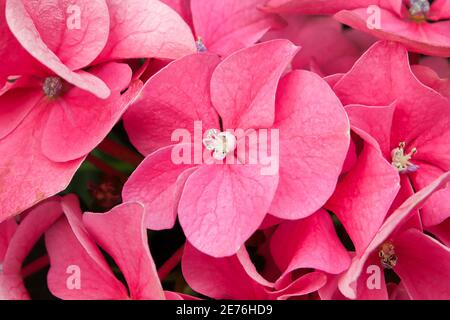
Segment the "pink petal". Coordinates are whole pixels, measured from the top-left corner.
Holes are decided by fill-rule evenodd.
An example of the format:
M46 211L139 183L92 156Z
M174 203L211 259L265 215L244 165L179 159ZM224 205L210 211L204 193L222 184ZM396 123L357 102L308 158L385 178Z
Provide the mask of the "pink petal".
M369 5L382 3L384 1L368 0L353 0L351 1L345 0L279 0L269 0L266 5L266 10L273 12L283 13L281 12L290 13L317 14L333 14L343 9L354 9L360 7L368 7Z
M38 105L43 96L42 90L35 88L19 88L17 89L11 89L0 96L0 139L2 139L14 130L24 119L27 116L34 106Z
M32 74L39 70L40 72L39 64L19 43L11 32L7 24L5 14L6 0L0 0L0 37L1 41L0 52L0 58L2 62L0 65L0 87L3 87L3 84L9 76Z
M190 7L190 0L161 0L161 1L169 6L174 10L190 25L192 25L192 15Z
M221 0L211 0L207 1L199 0L191 0L191 5L193 20L196 36L202 39L208 51L216 53L222 56L227 56L236 51L250 46L257 42L269 29L280 25L280 20L274 15L259 10L259 6L264 4L266 0L249 0L245 1L237 0L229 0L225 2Z
M0 224L0 263L3 263L5 255L9 245L11 239L17 229L17 224L15 220L16 219L8 219Z
M351 70L333 88L344 104L352 104L356 103L366 105L378 106L389 105L396 102L391 137L391 149L396 148L400 142L405 142L407 146L413 145L420 151L414 159L423 159L429 162L447 167L450 165L450 160L448 156L448 144L443 142L448 140L450 120L449 115L448 100L432 89L420 83L411 71L408 60L407 51L401 45L389 42L377 42L362 56Z
M438 74L440 78L449 78L450 76L450 63L447 58L433 57L427 56L420 59L420 65L425 66L426 66L432 69Z
M154 299L162 300L164 296L155 265L149 251L146 229L143 224L144 220L144 210L143 206L136 203L125 203L114 208L107 213L103 214L87 213L82 217L88 231L99 245L113 258L122 272L127 282L130 293L132 299Z
M0 225L0 300L20 300L29 299L28 293L24 285L21 274L22 264L39 239L44 233L62 214L62 210L58 197L44 202L27 212L25 217L18 227L13 219L7 220Z
M63 217L46 232L45 238L47 251L50 258L50 263L51 267L47 277L49 290L57 297L63 299L76 300L83 299L128 299L127 291L123 284L115 278L103 256L93 240L86 230L82 223L82 216L77 200L71 196L65 199L63 204L66 217ZM80 285L79 289L68 285L73 284L71 279L77 276L77 271L80 278Z
M62 210L59 199L60 198L56 197L45 201L30 210L24 220L20 224L10 241L3 263L3 273L8 274L20 274L22 264L39 239L47 230L62 214Z
M77 5L87 11L81 11L85 16L85 25L93 29L89 31L82 29L69 33L74 36L65 35L67 30L66 21L63 15L49 14L48 10L54 10L66 12L67 9L60 7L63 5L61 0L58 1L59 6L47 6L40 9L31 7L38 2L27 2L26 6L22 0L7 0L6 17L10 29L19 42L31 55L47 68L70 83L82 89L90 92L101 98L108 98L110 91L103 81L87 73L76 73L71 70L85 66L96 57L105 44L108 33L105 28L108 24L107 9L103 0L88 1L84 0L77 0ZM48 17L56 17L57 21L41 21L39 14ZM58 43L53 40L63 38L68 43ZM55 28L59 28L57 32L65 36L55 37ZM65 61L68 57L80 60ZM61 52L52 52L61 46ZM82 52L85 47L87 52ZM73 46L74 41L77 45Z
M449 19L450 17L450 2L447 0L437 0L432 3L432 5L430 9L429 16L431 19L440 20Z
M334 229L333 221L325 210L320 210L306 219L294 221L288 221L281 224L274 233L271 239L271 253L278 267L286 274L297 269L304 268L313 268L327 273L338 274L346 270L350 264L350 257L338 238Z
M269 39L286 38L302 48L293 60L292 65L294 69L304 68L308 69L313 61L323 73L327 75L342 72L347 72L358 58L362 52L344 33L339 22L335 21L332 17L313 16L315 17L290 15L283 18L288 21L288 26L282 29L268 32L264 39ZM320 36L321 42L317 41Z
M63 0L51 1L37 1L7 0L6 13L8 24L12 32L25 49L43 64L48 63L40 56L36 56L35 47L39 44L44 44L48 55L52 53L59 58L60 62L71 70L76 70L87 66L93 61L105 46L108 36L109 21L108 8L103 0L76 0L69 3ZM79 25L73 23L79 18ZM26 25L29 29L23 29ZM31 38L32 34L37 38ZM79 9L79 17L77 15Z
M42 125L47 117L45 104L41 104L31 110L31 112L17 128L11 133L0 141L0 154L8 156L0 157L0 222L32 206L38 202L55 194L65 189L69 183L73 175L84 159L79 159L68 162L60 163L52 162L41 153L40 145L42 134Z
M438 92L442 95L450 99L450 75L445 79L441 79L437 73L437 71L423 65L412 65L411 68L414 74L422 83Z
M433 23L418 23L412 22L406 19L402 19L390 11L382 9L380 11L380 22L381 29L369 29L367 26L369 15L365 7L349 11L345 10L339 12L334 16L337 20L354 28L368 33L381 39L395 41L402 43L410 50L425 54L445 57L450 55L450 36L448 32L450 25L450 21L444 21Z
M391 144L390 139L392 126L393 116L396 106L395 102L387 106L380 106L346 105L345 109L349 117L351 126L363 131L375 139L381 150L381 151L385 158L391 158Z
M403 285L411 298L415 300L448 300L450 297L450 289L448 285L450 282L450 249L428 236L415 229L411 229L402 233L395 241L395 248L398 257L398 261L395 267L395 271L401 279Z
M267 213L278 183L278 175L262 175L260 171L262 167L257 165L230 165L220 164L218 165L204 165L195 172L187 179L185 187L181 197L178 209L180 223L189 242L200 251L215 257L229 256L235 254L243 244L259 226Z
M271 127L274 121L274 115L275 95L279 79L291 60L299 49L287 40L272 40L239 51L226 58L214 71L211 81L211 99L223 122L223 129L232 129L267 128Z
M425 227L433 226L439 224L449 217L450 217L450 188L448 187L434 193L430 198L423 206L421 213L422 221ZM426 163L417 162L421 169L413 175L410 178L416 190L420 190L428 185L445 172L441 169Z
M183 275L190 287L195 291L215 299L233 299L237 300L260 299L265 299L267 295L266 289L273 285L261 278L257 273L244 247L239 250L236 255L230 257L216 258L207 255L199 251L186 242L182 263L182 269Z
M379 150L371 144L366 142L356 164L339 183L335 192L326 205L328 209L335 213L344 226L353 242L357 253L363 252L381 226L396 195L400 187L400 184L398 172L385 160Z
M130 177L124 186L122 194L124 202L136 201L144 205L146 213L144 224L148 228L154 230L170 229L174 226L177 214L178 203L186 180L192 172L196 170L196 165L180 164L175 164L171 157L174 147L170 146L158 150L147 157L139 166Z
M432 233L434 235L443 243L448 247L450 247L450 218L448 219L438 225L431 227L428 228L428 231Z
M274 128L279 129L280 145L280 180L276 195L271 206L270 213L275 216L287 219L296 219L305 217L317 211L333 193L349 147L350 133L348 119L340 102L327 84L319 76L307 71L293 71L281 80L279 87L277 101L276 118Z
M351 265L347 272L343 275L339 281L339 287L342 293L348 298L355 299L357 295L356 282L360 275L367 260L371 255L394 231L399 229L403 225L416 213L416 208L420 208L427 199L436 191L445 187L450 180L450 172L441 176L430 184L430 185L416 193L405 201L398 209L387 218L376 234L376 235L362 254L358 254L353 260Z
M212 72L220 61L217 56L210 54L194 54L172 62L151 78L145 85L138 100L124 116L125 126L132 142L142 154L147 155L161 147L173 144L171 136L175 129L186 129L194 135L194 121L202 121L203 131L219 127L218 115L210 103L209 85ZM203 132L200 132L200 139L203 139Z
M111 19L109 37L106 46L96 61L100 61L135 58L148 58L153 57L167 59L176 59L188 54L196 52L195 42L191 31L189 27L178 14L165 4L155 0L135 0L129 1L112 0L107 1L109 12Z
M269 297L273 299L282 300L286 300L293 297L297 297L309 294L318 290L323 287L326 283L327 277L324 273L315 271L317 272L311 272L304 275L294 281L285 288L281 290L275 291L270 293Z
M49 159L59 162L72 160L86 155L99 144L118 121L127 107L135 98L141 87L140 82L133 82L125 94L121 95L121 91L128 87L131 77L131 70L126 64L110 63L95 68L90 71L106 82L111 89L111 94L108 99L102 100L77 88L73 88L49 105L50 114L46 124L42 140L42 151Z

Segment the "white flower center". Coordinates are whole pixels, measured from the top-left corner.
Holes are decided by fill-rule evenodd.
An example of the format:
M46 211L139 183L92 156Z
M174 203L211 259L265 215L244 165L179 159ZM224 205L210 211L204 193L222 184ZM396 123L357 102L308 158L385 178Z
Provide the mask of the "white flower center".
M405 154L405 142L400 142L398 147L392 150L391 154L392 158L392 165L400 172L398 173L403 173L416 172L419 167L419 166L413 164L410 160L411 160L413 155L417 153L417 149L415 148L411 149L410 153Z
M207 150L214 151L213 154L214 159L218 160L222 160L229 154L233 152L236 148L236 137L229 132L220 132L215 129L211 129L207 131L207 135L205 139L203 139L203 144Z

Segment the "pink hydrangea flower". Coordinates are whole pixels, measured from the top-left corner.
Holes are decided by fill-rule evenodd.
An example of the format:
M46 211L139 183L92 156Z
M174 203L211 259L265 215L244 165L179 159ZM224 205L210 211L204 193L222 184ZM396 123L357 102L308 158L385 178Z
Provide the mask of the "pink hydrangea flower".
M341 179L326 207L335 213L344 225L354 244L357 253L363 252L375 235L389 211L394 209L415 192L425 187L450 168L449 148L450 126L450 101L436 91L419 82L411 71L406 50L401 45L390 42L378 42L362 56L352 69L333 85L334 90L344 104L350 119L358 156L350 170ZM421 219L426 228L439 224L448 218L450 210L449 194L450 189L446 188L434 194L421 211Z
M124 203L103 214L97 213L88 213L82 214L75 196L67 196L61 202L66 216L61 217L45 234L46 245L50 260L50 269L48 275L48 285L51 293L62 299L152 299L183 299L180 295L173 292L164 292L158 277L157 271L149 250L146 229L143 224L144 208L136 203ZM116 278L97 245L101 247L116 263L126 280L130 293L128 294L127 288ZM79 275L79 279L70 279L70 275L75 276ZM77 286L77 280L79 285L75 291L73 286Z
M112 60L145 57L176 58L195 51L195 43L188 26L172 9L158 1L126 1L82 0L72 1L69 8L66 1L44 1L0 0L0 28L2 35L0 49L0 87L6 77L16 80L1 90L0 99L0 162L0 221L20 212L37 202L64 189L84 158L106 135L121 116L140 88L139 81L131 84L131 70L127 64L108 62ZM94 65L88 72L82 69Z
M270 0L267 4L267 10L273 12L293 12L311 14L334 14L337 20L354 28L368 33L382 39L400 42L406 46L409 50L430 55L442 56L446 57L450 56L450 15L450 1L446 0L433 1L432 5L429 0L400 0L396 1L388 0L360 0L346 1L324 0Z
M364 251L354 257L350 268L338 280L338 286L343 295L352 299L358 298L363 299L388 299L388 294L384 280L383 272L379 273L382 279L380 288L368 289L367 281L371 272L367 272L369 266L376 266L387 269L392 269L400 277L402 285L411 299L423 300L434 299L449 299L450 291L448 284L450 280L450 249L431 237L423 233L420 226L420 221L417 220L417 209L426 204L426 200L435 192L445 187L450 180L450 173L446 173L421 190L410 197L386 220L368 246ZM328 293L323 294L331 294L328 288Z
M188 239L197 249L213 256L228 256L234 254L262 222L267 213L286 219L297 219L309 216L321 207L333 191L347 151L349 140L348 121L339 101L326 83L315 74L305 71L294 71L279 80L285 68L297 51L297 47L287 40L273 40L236 52L221 62L215 54L194 54L175 61L164 68L147 82L138 101L124 117L126 128L132 142L147 157L124 186L123 197L125 201L137 201L144 204L147 212L146 227L159 230L173 227L177 215ZM201 121L204 130L215 129L224 134L229 129L255 130L262 128L279 130L279 172L261 174L261 162L254 164L246 159L239 159L240 163L233 165L221 163L211 164L175 164L172 159L174 147L170 137L174 130L182 128L194 137L194 121ZM238 146L245 144L246 137L226 136ZM207 148L200 144L204 132L200 132L200 143L191 147L201 153ZM235 159L236 150L230 149L225 152L226 156Z

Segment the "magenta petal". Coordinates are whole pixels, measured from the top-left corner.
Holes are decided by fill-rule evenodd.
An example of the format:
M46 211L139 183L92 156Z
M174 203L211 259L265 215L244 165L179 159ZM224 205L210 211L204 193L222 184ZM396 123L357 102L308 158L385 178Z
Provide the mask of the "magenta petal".
M280 147L280 180L276 195L271 206L270 213L280 218L291 219L303 218L317 211L333 193L348 150L350 138L350 128L347 116L338 99L324 80L309 71L293 71L281 80L279 87L277 99L276 120L273 128L279 129Z
M395 271L401 279L403 285L410 296L412 300L446 300L450 299L450 289L448 285L450 282L450 249L428 236L415 229L411 229L404 232L395 239L395 249L397 253L398 261L395 267Z
M214 69L220 61L216 55L208 54L194 54L182 58L171 63L156 74L146 83L137 101L124 116L125 127L132 142L140 152L146 155L160 148L174 143L170 138L175 129L185 129L194 134L194 121L202 121L203 131L219 127L219 120L216 112L211 104L209 91L210 79ZM203 132L200 132L200 139L202 139Z
M196 52L196 48L194 38L189 27L178 14L167 5L156 0L133 0L131 1L106 1L111 19L110 31L108 41L105 48L96 61L100 61L135 58L148 58L152 57L164 59L178 59L185 55Z
M178 209L180 223L189 242L201 251L215 257L229 256L235 254L243 244L259 226L267 213L278 183L278 175L262 175L260 171L262 167L258 165L229 165L203 165L188 178L180 200Z
M211 81L211 99L223 122L223 129L229 129L270 128L274 123L275 95L279 79L293 57L300 49L287 40L272 40L236 52L225 59L214 71Z
M63 217L48 230L45 237L47 251L50 258L50 263L51 267L47 276L49 290L56 296L62 299L76 300L81 299L128 299L127 291L123 284L115 278L106 261L93 240L86 230L82 223L82 215L77 201L72 195L64 199L63 206L66 217ZM76 285L76 280L77 274L79 277L79 289L70 285Z
M271 253L278 267L286 274L296 269L305 268L313 268L327 273L338 274L346 270L350 264L350 257L338 238L334 229L333 223L328 213L323 210L320 210L306 219L294 221L288 221L281 224L274 233L271 239Z
M149 250L146 229L143 224L144 220L144 210L143 206L136 203L125 203L114 208L106 214L86 213L83 217L83 221L88 231L99 245L113 258L122 272L127 282L130 293L132 299L164 299L164 294L158 276L157 271Z
M339 287L341 291L346 297L354 299L357 297L357 292L356 283L361 274L364 266L368 259L372 254L394 231L399 229L403 225L417 212L414 209L418 208L436 191L445 187L450 180L450 172L441 176L430 184L430 185L416 193L409 198L396 210L387 218L363 253L359 254L353 259L350 267L346 273L339 279Z
M237 0L229 0L225 2L222 0L191 0L191 7L193 20L196 36L202 39L208 51L220 54L222 56L226 56L238 50L254 44L271 28L280 25L279 19L274 15L262 11L258 8L265 3L265 0L249 0L245 1Z
M11 133L0 141L0 154L8 156L0 157L0 221L17 214L40 201L53 195L65 189L69 183L73 175L84 159L79 159L68 162L60 163L56 163L51 161L41 153L40 143L42 134L41 125L46 119L45 108L45 104L34 108L31 112L17 128Z
M196 165L174 164L171 157L174 147L170 146L158 150L147 157L139 166L130 177L124 186L122 194L124 202L136 201L144 205L146 213L145 222L145 226L150 229L155 230L169 229L173 227L175 223L177 214L178 202L186 180L195 168Z
M77 88L73 88L48 106L51 110L45 128L42 140L42 152L51 160L61 162L72 160L86 155L102 141L107 134L118 121L129 104L133 101L141 87L138 82L132 84L125 94L120 95L121 91L128 87L131 77L131 71L127 64L109 63L93 69L90 71L106 82L111 90L110 98L103 100Z
M254 266L251 261L245 248L241 248L236 255L222 258L215 258L207 255L199 251L186 242L182 263L182 269L183 275L190 287L194 290L209 297L216 299L234 299L238 300L257 299L264 299L268 296L266 290L273 285L258 275Z

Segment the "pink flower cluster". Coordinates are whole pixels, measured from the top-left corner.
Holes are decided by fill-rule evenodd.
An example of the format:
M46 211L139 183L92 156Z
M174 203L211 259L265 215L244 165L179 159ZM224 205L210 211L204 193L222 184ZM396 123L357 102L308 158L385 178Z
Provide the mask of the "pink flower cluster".
M52 295L62 299L196 299L200 295L215 299L450 299L450 155L450 0L161 0L0 0L0 299L29 299L25 281L30 269L25 262L40 238L45 236L47 284ZM62 193L118 122L123 123L128 140L146 159L120 181L122 203L102 213L82 212L79 195ZM148 229L157 232L173 228L179 223L186 242L159 271L149 250ZM189 290L168 290L163 279L178 263ZM121 149L114 153L120 156L128 152ZM262 265L255 262L257 256L265 261Z

